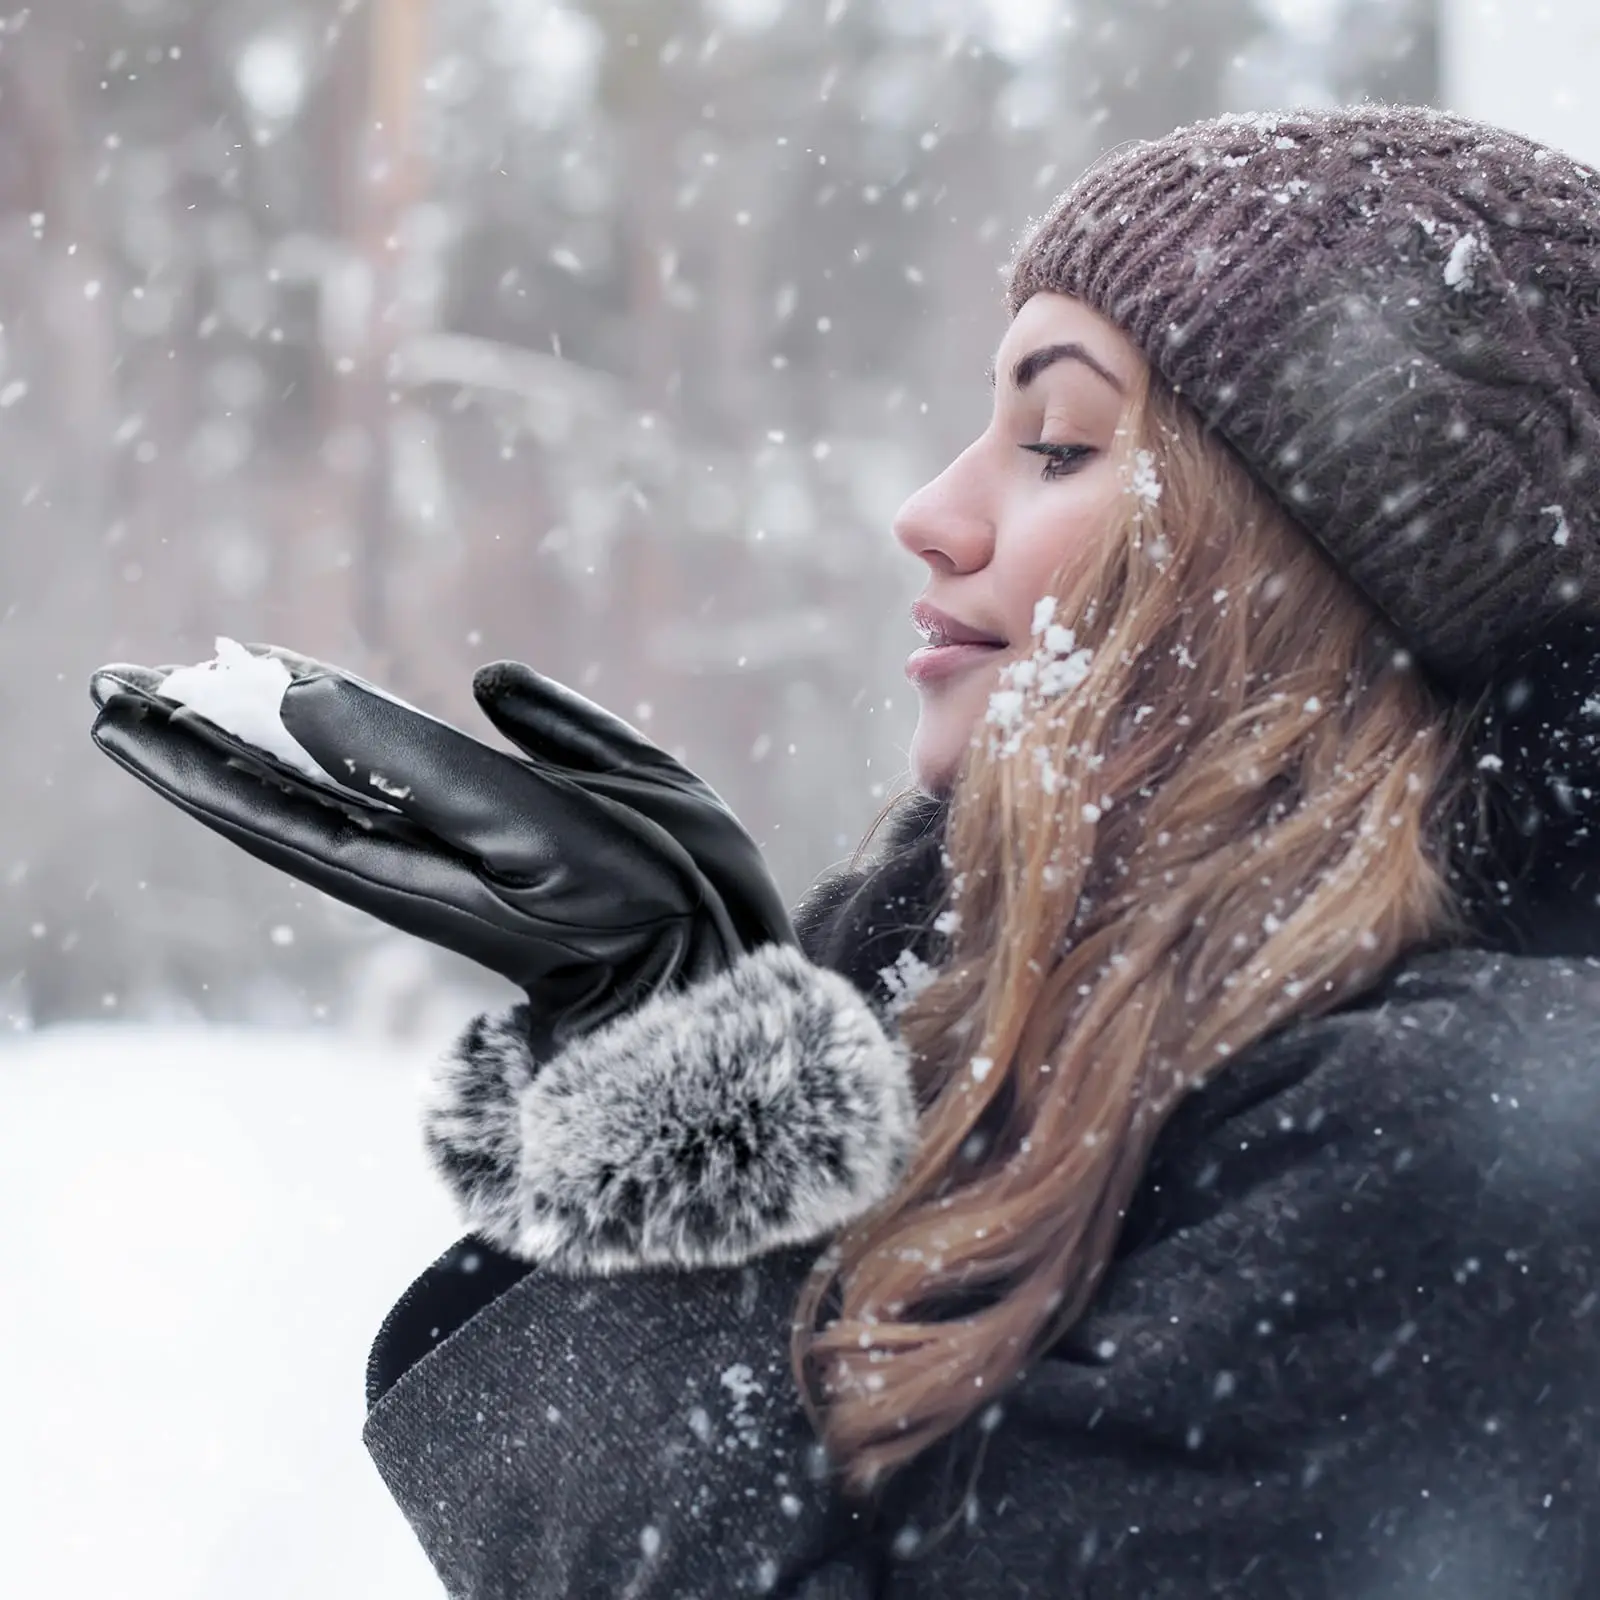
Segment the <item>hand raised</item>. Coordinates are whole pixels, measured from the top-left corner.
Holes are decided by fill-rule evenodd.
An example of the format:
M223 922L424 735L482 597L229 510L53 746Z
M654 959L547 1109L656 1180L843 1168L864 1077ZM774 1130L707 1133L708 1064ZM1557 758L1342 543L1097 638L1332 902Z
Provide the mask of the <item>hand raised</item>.
M589 1029L663 987L722 969L743 947L726 909L683 847L654 821L599 793L589 794L562 773L495 749L333 667L284 651L271 651L290 671L279 709L282 727L313 765L305 771L161 695L168 670L114 665L95 674L90 690L99 710L92 734L98 747L171 802L260 859L352 906L499 972L526 989L559 1037Z

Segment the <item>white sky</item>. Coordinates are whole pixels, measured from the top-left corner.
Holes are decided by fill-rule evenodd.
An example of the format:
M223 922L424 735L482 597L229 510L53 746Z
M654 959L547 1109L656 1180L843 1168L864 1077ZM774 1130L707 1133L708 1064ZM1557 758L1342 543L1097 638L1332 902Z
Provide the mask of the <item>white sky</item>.
M1552 144L1585 163L1600 164L1600 3L1588 0L1440 0L1444 104L1457 111L1503 125Z

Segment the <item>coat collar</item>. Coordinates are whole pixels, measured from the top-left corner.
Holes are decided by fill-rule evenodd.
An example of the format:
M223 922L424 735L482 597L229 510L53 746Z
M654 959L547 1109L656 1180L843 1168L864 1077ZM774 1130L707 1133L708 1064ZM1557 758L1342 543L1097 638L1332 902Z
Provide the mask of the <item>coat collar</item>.
M1483 739L1504 748L1516 741L1517 762L1491 768L1484 824L1471 838L1458 840L1451 872L1465 901L1469 930L1459 945L1489 952L1533 956L1600 957L1600 829L1569 809L1574 786L1556 773L1572 745L1535 746L1523 721L1520 734L1490 716ZM912 791L892 805L868 850L820 879L795 910L794 921L802 947L812 960L841 972L871 997L892 1008L900 996L905 961L937 965L944 939L932 926L944 901L948 879L943 846L950 811L947 800ZM1600 815L1600 757L1597 753L1592 792ZM1597 697L1597 747L1600 751L1600 701ZM1587 772L1575 787L1588 792Z
M943 940L933 925L945 897L947 881L943 849L949 809L946 801L915 791L896 800L869 845L856 858L822 877L797 906L792 919L803 950L814 961L841 973L884 1008L892 1009L901 995L906 964L937 963Z

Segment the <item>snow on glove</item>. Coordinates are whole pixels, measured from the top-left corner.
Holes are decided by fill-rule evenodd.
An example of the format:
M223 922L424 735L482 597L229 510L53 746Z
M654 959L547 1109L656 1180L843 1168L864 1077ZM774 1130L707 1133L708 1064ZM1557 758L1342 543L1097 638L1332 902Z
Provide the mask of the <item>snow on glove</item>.
M500 973L529 993L533 1026L557 1045L622 1013L661 988L723 970L747 947L716 890L681 845L657 823L559 768L498 751L336 668L278 649L236 647L219 667L258 673L279 669L278 734L258 703L250 716L195 696L208 715L177 705L166 690L195 688L172 678L173 670L118 665L100 669L91 682L97 746L168 800L258 858L344 902ZM216 716L247 730L248 739L218 724Z

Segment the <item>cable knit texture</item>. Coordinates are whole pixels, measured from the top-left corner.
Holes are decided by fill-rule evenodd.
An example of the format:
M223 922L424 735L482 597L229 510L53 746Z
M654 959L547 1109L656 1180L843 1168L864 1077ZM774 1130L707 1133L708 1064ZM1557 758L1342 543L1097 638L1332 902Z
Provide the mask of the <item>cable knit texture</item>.
M660 996L539 1065L530 1053L525 1006L499 1018L479 1017L440 1065L430 1084L423 1121L429 1155L460 1203L466 1225L504 1251L561 1272L604 1274L639 1268L729 1266L786 1246L818 1240L888 1196L903 1170L913 1145L916 1115L906 1053L850 981L813 965L791 946L766 946L715 978Z
M1042 289L1079 297L1119 326L1374 603L1442 682L1470 684L1545 638L1555 625L1600 616L1600 178L1589 169L1513 133L1422 108L1362 106L1322 112L1222 117L1113 152L1069 189L1021 247L1010 282L1013 310Z

